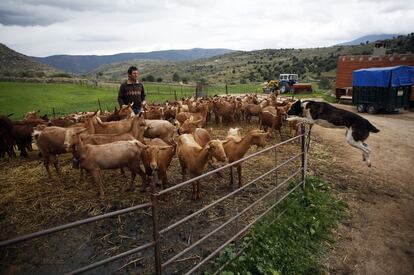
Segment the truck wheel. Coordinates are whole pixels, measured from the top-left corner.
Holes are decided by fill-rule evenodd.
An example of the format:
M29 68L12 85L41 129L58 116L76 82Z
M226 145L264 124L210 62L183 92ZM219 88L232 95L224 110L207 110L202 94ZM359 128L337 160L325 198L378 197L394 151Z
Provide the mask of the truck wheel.
M288 93L290 90L290 85L287 83L281 83L280 86L280 91L283 95L283 93Z
M367 111L369 114L373 114L377 113L378 110L377 109L374 105L368 105L367 107Z
M366 106L363 104L359 104L355 107L357 107L357 111L360 113L362 113L366 111Z

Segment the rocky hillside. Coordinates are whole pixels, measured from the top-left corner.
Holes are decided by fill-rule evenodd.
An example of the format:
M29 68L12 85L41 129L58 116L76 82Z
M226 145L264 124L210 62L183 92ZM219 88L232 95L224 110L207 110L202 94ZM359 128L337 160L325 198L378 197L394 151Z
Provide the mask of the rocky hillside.
M0 77L38 77L49 76L54 74L58 74L60 71L56 69L34 60L27 56L14 51L3 44L0 43Z

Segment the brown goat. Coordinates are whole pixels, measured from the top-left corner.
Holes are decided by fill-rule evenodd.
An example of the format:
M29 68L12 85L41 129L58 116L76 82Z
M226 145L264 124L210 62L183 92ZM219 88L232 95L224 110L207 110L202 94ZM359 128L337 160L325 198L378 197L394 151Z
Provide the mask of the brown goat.
M257 116L259 119L259 124L260 122L260 114L262 110L260 106L255 104L247 104L244 109L245 117L245 121L249 124L252 116Z
M149 127L145 130L144 135L144 137L149 138L160 138L166 142L170 144L173 144L173 136L176 130L176 128L169 122L165 120L145 120L146 124Z
M142 152L142 158L145 169L146 175L145 183L142 185L147 187L148 178L157 172L158 179L162 181L162 188L164 189L168 186L167 170L175 153L175 149L173 146L169 145L159 138L156 138L151 140L148 144L148 148Z
M208 142L206 146L202 147L195 141L193 135L189 134L184 134L178 137L177 151L177 155L179 159L182 171L183 182L185 179L187 171L188 171L192 177L199 176L206 170L209 159L210 160L214 157L220 161L226 161L227 159L223 147L221 140L212 140ZM200 184L198 180L192 184L192 198L197 199L201 198L200 191Z
M145 179L145 175L140 166L142 151L148 147L137 140L127 141L121 141L100 145L84 145L79 137L78 144L78 150L80 162L80 168L89 172L93 177L95 182L99 187L100 198L104 196L104 192L100 170L109 169L117 169L127 167L131 172L131 180L128 188L123 188L131 191L135 189L134 181L137 173L141 176L143 183ZM83 174L81 169L81 178L83 178Z
M261 113L260 129L261 128L262 128L267 132L268 127L271 127L269 128L274 129L275 132L278 131L280 135L280 139L283 140L281 130L282 125L283 117L278 115L275 115L268 111L265 111Z
M264 147L266 144L266 140L269 134L264 133L260 130L251 130L242 139L240 136L228 135L227 138L227 142L223 145L226 155L228 159L229 163L236 161L244 157L249 148L253 145L260 147ZM242 180L241 176L242 170L241 164L237 164L238 179L239 189L242 185ZM233 167L230 167L230 184L233 185ZM229 134L231 131L229 129Z
M49 178L51 178L51 175L49 167L50 162L52 162L56 170L57 174L61 175L60 171L58 158L57 155L69 152L65 149L73 146L71 145L65 146L65 136L69 133L79 133L86 130L85 128L65 128L54 126L44 128L41 132L36 130L33 134L34 139L42 155L44 161L44 165L48 174Z

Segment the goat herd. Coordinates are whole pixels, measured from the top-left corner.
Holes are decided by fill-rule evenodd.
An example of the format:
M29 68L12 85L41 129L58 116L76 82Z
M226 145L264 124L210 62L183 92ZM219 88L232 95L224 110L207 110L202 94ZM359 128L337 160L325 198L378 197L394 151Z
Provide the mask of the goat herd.
M83 170L89 172L98 186L100 197L105 195L101 177L101 170L128 168L131 172L131 180L126 189L131 190L135 188L134 180L138 173L142 179L142 189L145 190L149 182L161 180L163 189L168 185L167 170L174 156L177 155L184 181L188 172L192 178L205 172L208 166L216 166L218 162L233 162L241 159L252 145L264 147L271 133L267 131L269 127L282 138L281 130L286 114L293 102L289 100L282 100L271 94L260 100L256 94L242 96L228 96L203 99L188 98L173 102L167 102L163 105L146 105L141 113L135 116L130 105L125 105L111 113L107 112L91 112L70 114L63 118L49 120L47 116L39 117L36 111L27 113L22 121L11 121L8 116L0 116L0 158L15 156L14 145L20 150L20 155L24 157L28 155L26 150L32 150L32 141L34 141L43 159L48 176L52 177L48 164L53 163L57 173L61 174L57 155L68 153L73 153L73 168L80 168L81 179L83 179ZM230 128L225 139L211 139L210 130L202 127L210 126L213 114L216 125L227 124L231 122L250 123L253 116L258 118L260 129L251 130L245 136L241 135L239 128ZM197 199L201 197L199 182L194 182L193 187L192 198ZM289 121L291 134L297 134L297 122ZM238 183L241 187L241 166L237 165Z

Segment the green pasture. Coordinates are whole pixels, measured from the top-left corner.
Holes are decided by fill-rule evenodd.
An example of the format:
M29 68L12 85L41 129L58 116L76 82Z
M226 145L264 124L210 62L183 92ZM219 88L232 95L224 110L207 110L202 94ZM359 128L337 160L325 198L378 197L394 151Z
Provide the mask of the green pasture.
M44 83L10 82L0 82L0 114L9 114L13 113L12 119L17 120L21 119L27 111L40 110L42 115L47 114L52 118L54 112L57 117L75 111L91 111L99 109L99 101L102 109L111 110L118 105L117 101L118 85L99 85L97 87L74 84ZM195 86L179 85L173 85L154 83L144 83L147 95L146 101L150 103L157 102L163 102L193 95L195 94ZM247 93L258 92L260 89L260 85L239 84L241 85L227 85L227 93ZM205 90L205 94L211 96L215 94L222 94L226 93L226 85L220 85L208 86Z
M99 102L102 110L113 110L117 103L118 84L104 84L97 87L74 84L46 83L8 82L0 82L0 114L7 115L13 113L12 119L17 120L21 119L27 111L40 110L42 115L47 113L49 117L57 116L61 116L76 111L93 111L99 109ZM187 85L175 85L156 83L144 83L147 95L146 99L148 103L159 102L161 103L167 100L173 100L195 95L196 87ZM244 84L230 85L221 84L217 85L207 85L204 89L203 95L212 96L216 94L230 94L261 93L261 88L260 84ZM295 98L302 98L319 97L331 102L335 100L326 93L321 91L315 91L313 94L294 95ZM293 95L283 95L291 97Z
M20 120L27 111L40 110L42 115L44 114L53 115L53 109L57 116L76 111L90 111L99 109L98 98L103 109L113 109L117 105L117 92L113 90L93 88L74 84L57 84L10 82L0 82L0 114L7 114L13 113L12 120Z

